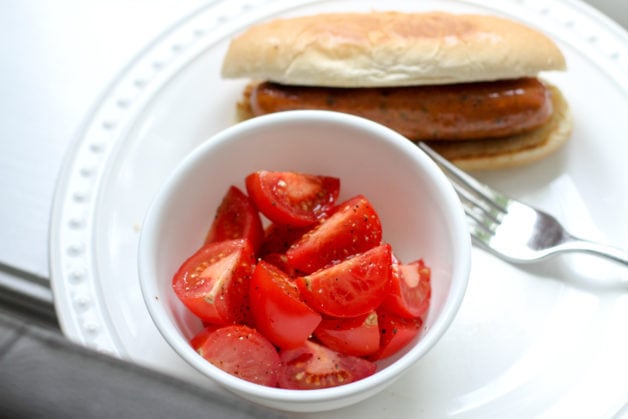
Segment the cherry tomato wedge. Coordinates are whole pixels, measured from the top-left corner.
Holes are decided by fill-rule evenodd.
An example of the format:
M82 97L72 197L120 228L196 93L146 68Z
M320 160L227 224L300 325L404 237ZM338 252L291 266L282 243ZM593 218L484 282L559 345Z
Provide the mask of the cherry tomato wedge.
M260 261L255 268L251 282L250 295L251 312L257 329L274 344L282 348L293 348L304 344L321 321L321 315L313 310L300 300L298 288L287 275L271 264Z
M288 265L299 271L308 274L329 265L345 259L350 256L363 252L380 244L382 237L382 227L379 217L370 203L364 196L359 195L344 202L326 219L307 233L298 241L292 245L286 253Z
M184 262L174 276L172 284L173 290L186 307L203 321L218 324L225 324L250 321L248 295L255 259L250 244L245 239L238 239L208 244L204 246Z
M255 383L268 386L277 386L281 367L281 362L276 349L264 336L254 329L244 325L229 325L210 332L201 331L202 336L192 339L196 344L195 348L200 355L217 367L242 379Z
M234 186L231 186L226 193L217 209L214 219L206 237L205 244L209 243L235 239L247 239L251 244L255 252L259 247L263 239L264 231L259 214L252 202L241 190Z
M339 193L340 180L334 177L313 175L293 172L282 172L261 170L248 175L245 180L247 192L261 213L273 222L285 225L296 226L306 226L314 224L334 206Z
M334 350L348 355L359 356L363 356L371 354L377 351L379 347L380 334L378 326L378 317L376 312L373 311L368 314L353 318L324 318L314 332L314 336L327 347Z
M423 323L421 318L407 319L381 309L378 309L378 325L380 332L380 350L368 358L372 360L376 360L390 357L398 352L417 336Z
M189 342L192 347L196 350L204 343L208 336L219 328L224 326L214 325L216 324L207 323L202 330L195 335Z
M304 277L300 277L295 280L305 302L317 311L326 315L336 317L354 317L365 314L377 308L385 297L392 270L392 264L391 245L383 244L330 267L322 269Z
M316 389L332 387L350 383L372 375L376 369L376 365L365 359L348 355L344 355L311 341L307 341L304 345L298 348L280 351L280 357L282 364L282 371L279 377L279 386L288 389Z
M393 264L393 273L389 293L382 304L382 308L400 316L408 318L421 317L425 316L429 307L431 292L431 272L430 268L426 266L423 260L419 260L406 264Z
M283 254L289 249L291 245L301 238L311 227L294 227L272 223L265 229L263 238L259 253L260 257L275 253Z

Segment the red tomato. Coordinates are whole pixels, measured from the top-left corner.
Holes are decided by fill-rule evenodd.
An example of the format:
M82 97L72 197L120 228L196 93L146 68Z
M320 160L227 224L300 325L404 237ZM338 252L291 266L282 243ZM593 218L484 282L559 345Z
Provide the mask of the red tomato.
M190 340L190 344L194 349L198 350L199 346L203 344L209 335L222 326L220 326L208 323L208 324L203 326L205 327L199 332Z
M264 236L260 250L260 256L263 257L267 255L276 253L281 254L285 253L293 243L300 239L311 227L293 227L280 224L271 224L264 230Z
M287 264L287 259L285 253L289 247L311 228L309 227L294 227L278 224L271 224L266 229L264 238L259 253L260 258L274 265L292 277L296 275L294 269Z
M197 346L195 348L201 356L217 367L244 380L263 385L277 387L279 376L281 370L281 362L276 349L263 335L254 329L244 325L231 325L222 327L195 340Z
M379 333L377 313L373 311L365 315L353 318L331 318L323 319L314 332L314 336L327 347L336 351L349 355L358 356L362 356L374 353L379 349L380 334Z
M374 360L386 358L395 354L409 343L419 332L422 325L422 319L418 318L409 319L400 317L384 310L378 309L378 324L380 332L380 350L368 358Z
M321 268L345 259L350 256L363 252L380 244L382 237L382 227L379 217L368 200L361 194L341 204L335 212L328 218L308 232L298 241L292 245L286 253L288 265L306 274L311 273Z
M431 292L431 272L430 268L426 266L423 260L419 260L408 264L393 264L393 272L390 289L389 293L382 304L382 308L400 316L408 318L423 317L426 313L429 307Z
M380 305L386 294L392 272L392 264L391 245L383 244L330 267L315 272L307 276L297 278L296 281L302 297L308 305L321 313L335 317L354 317L368 313Z
M204 321L216 324L225 324L249 321L248 302L248 293L255 260L250 244L245 240L239 239L207 244L185 261L174 275L172 285L175 293L188 309Z
M317 313L300 300L298 288L287 275L271 264L260 261L255 268L251 282L250 295L251 310L256 327L266 338L276 345L282 348L293 348L302 345L310 336L321 320L321 315Z
M231 186L223 198L219 206L205 241L205 244L227 240L238 239L242 238L249 240L254 250L257 250L261 244L264 234L260 217L256 209L251 201L241 190L234 186Z
M280 351L280 357L282 364L282 371L279 377L279 386L288 389L316 389L332 387L350 383L372 375L376 369L375 364L362 358L342 354L307 340L304 345L298 348Z
M259 210L271 221L280 224L295 226L306 226L314 224L330 210L334 205L339 192L340 184L339 178L291 172L278 172L262 170L251 174L245 178L246 187L249 195Z
M295 271L287 265L287 259L284 254L276 253L270 253L262 256L260 260L262 260L274 266L283 272L291 278L294 278L296 275Z

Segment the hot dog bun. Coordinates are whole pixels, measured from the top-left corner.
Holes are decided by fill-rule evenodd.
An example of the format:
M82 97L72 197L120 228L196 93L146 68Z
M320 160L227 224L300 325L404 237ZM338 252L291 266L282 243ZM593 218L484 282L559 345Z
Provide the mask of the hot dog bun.
M540 72L566 69L565 59L559 48L545 35L519 23L495 16L450 14L441 12L423 13L372 12L323 14L286 19L279 19L253 26L232 40L223 62L222 75L226 78L248 78L253 80L244 93L244 98L238 105L238 120L254 117L248 97L258 81L269 81L285 85L354 88L420 86L483 82L539 76ZM457 141L446 138L436 141L425 140L439 152L464 169L493 169L527 164L545 157L560 147L570 137L572 122L568 104L559 89L545 82L551 95L552 115L543 125L531 131L499 138Z
M566 69L565 59L556 45L542 33L515 22L494 16L476 15L458 15L440 12L408 14L393 12L324 14L276 20L254 26L233 40L223 61L222 74L224 78L247 78L272 81L285 84L336 87L377 87L459 83L535 76L541 71Z

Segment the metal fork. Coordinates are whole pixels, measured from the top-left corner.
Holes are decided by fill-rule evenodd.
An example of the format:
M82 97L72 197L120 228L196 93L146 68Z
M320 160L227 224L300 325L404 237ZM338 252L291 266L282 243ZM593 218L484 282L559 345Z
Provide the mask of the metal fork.
M441 156L424 143L420 142L418 146L438 164L451 181L462 203L469 222L470 230L474 243L502 258L510 262L525 263L539 261L563 252L584 252L603 257L628 266L628 252L614 247L579 238L572 235L551 215L502 194L470 176Z

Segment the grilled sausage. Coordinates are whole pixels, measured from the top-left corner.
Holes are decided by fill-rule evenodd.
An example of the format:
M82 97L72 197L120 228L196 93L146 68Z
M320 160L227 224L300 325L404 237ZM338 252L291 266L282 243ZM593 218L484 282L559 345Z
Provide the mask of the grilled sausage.
M406 87L374 88L337 88L290 86L268 82L260 83L251 91L250 104L253 115L258 115L288 110L306 109L333 110L357 115L376 121L393 129L413 140L466 140L504 137L530 131L544 124L552 114L551 90L535 77L488 82Z

